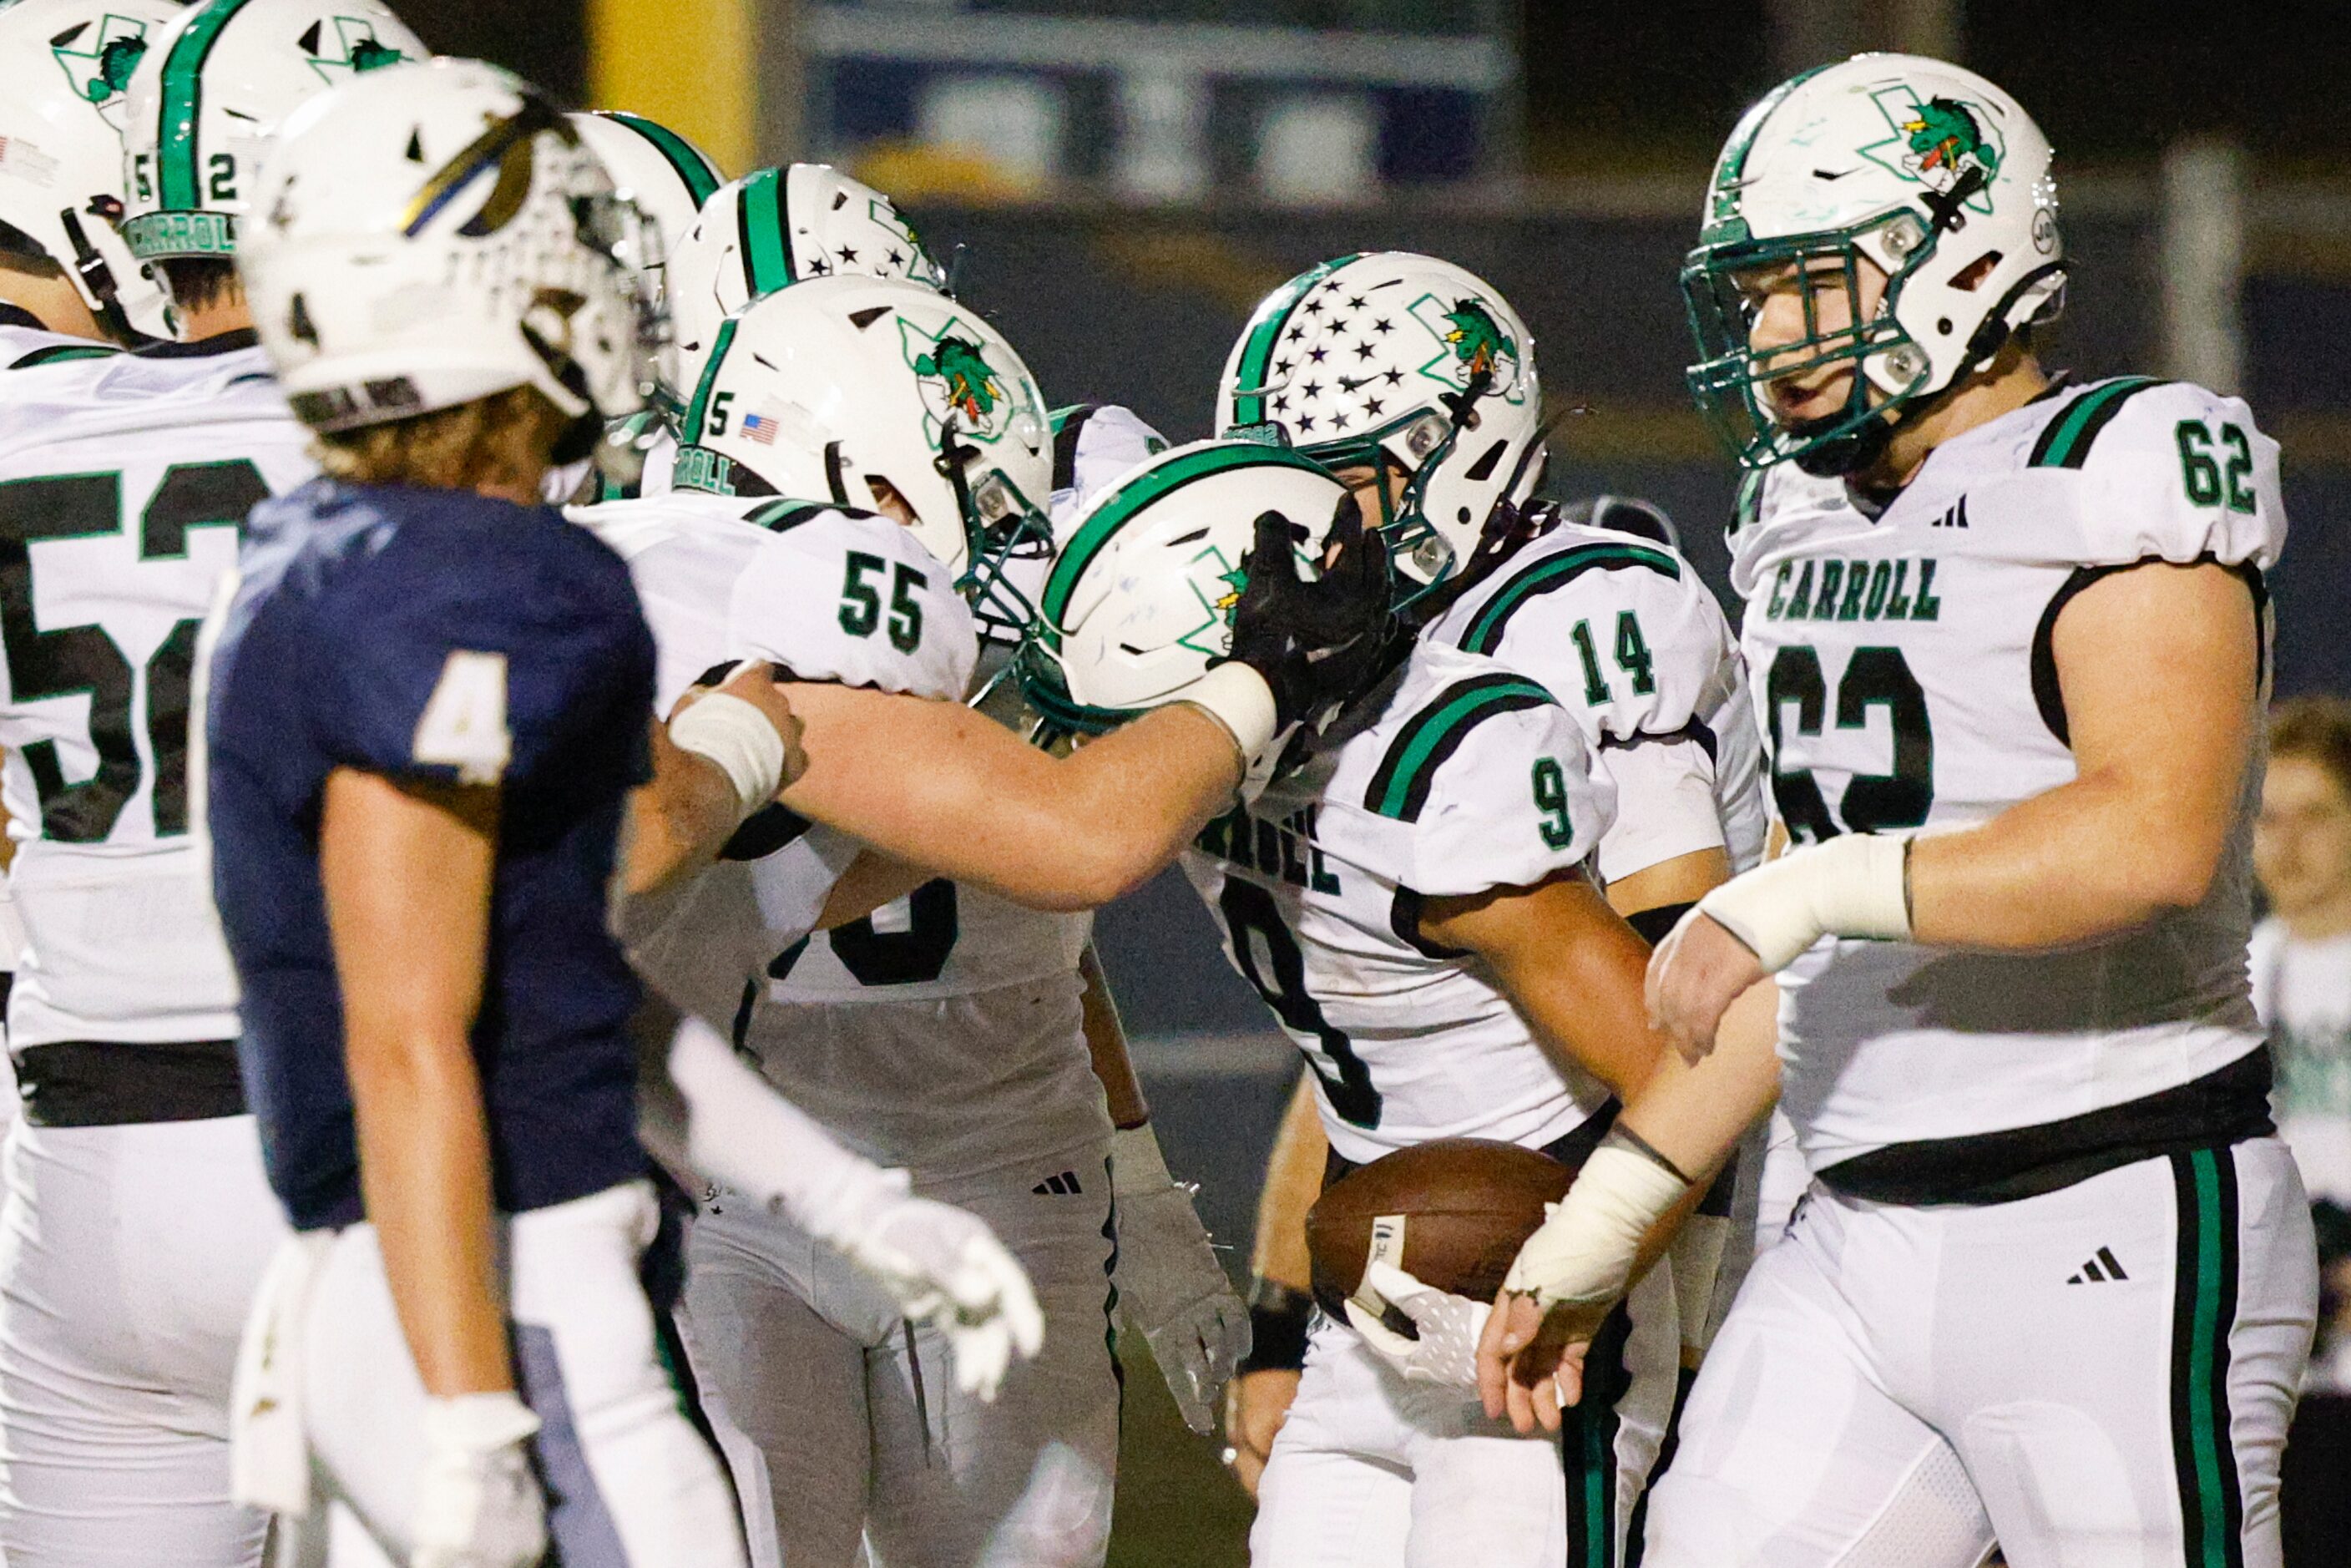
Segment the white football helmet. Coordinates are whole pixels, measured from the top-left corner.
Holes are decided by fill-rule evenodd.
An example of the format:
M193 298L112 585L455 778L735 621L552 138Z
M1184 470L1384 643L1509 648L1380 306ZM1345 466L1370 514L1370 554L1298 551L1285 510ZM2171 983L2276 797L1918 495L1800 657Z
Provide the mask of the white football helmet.
M378 0L207 0L183 12L152 44L132 77L128 95L125 240L141 261L184 256L228 257L236 250L239 220L253 212L266 149L287 117L303 103L361 74L428 55L421 42Z
M1547 454L1532 339L1520 318L1491 286L1451 262L1411 253L1384 252L1339 257L1295 277L1259 304L1220 376L1216 419L1219 430L1267 428L1327 467L1391 467L1407 477L1400 498L1382 486L1383 534L1406 601L1464 570L1490 530L1499 532L1541 481Z
M1174 446L1127 473L1058 530L1055 558L1039 604L1034 633L1016 661L1023 695L1052 732L1097 734L1155 707L1179 699L1230 649L1233 616L1248 580L1243 564L1253 545L1256 517L1271 508L1297 525L1294 548L1304 576L1316 574L1329 529L1347 490L1325 470L1291 449L1258 440L1220 439Z
M1010 344L977 313L927 287L905 280L840 276L808 280L757 301L720 325L681 423L674 487L724 494L774 494L863 507L874 506L874 482L887 483L914 512L918 538L956 576L986 637L1017 641L1031 616L1026 599L1003 577L1007 562L1049 549L1052 455L1047 411L1034 380Z
M152 41L180 10L174 0L18 0L0 8L0 220L64 271L99 322L118 339L166 335L163 295L134 260L115 226L123 215L123 129L130 79Z
M1949 388L1991 357L2016 329L2053 317L2062 304L2064 262L2048 141L2015 99L1977 74L1929 57L1867 53L1792 78L1748 109L1719 156L1710 183L1698 245L1687 256L1681 278L1699 359L1687 372L1694 398L1745 467L1760 468L1791 458L1815 475L1843 474L1864 465L1907 409ZM1776 421L1761 391L1771 381L1844 361L1858 365L1844 411L1799 428ZM1760 279L1786 268L1802 289L1807 338L1769 355L1769 374L1750 350ZM1865 260L1887 279L1878 309L1858 323L1822 326L1818 297L1832 290L1860 299Z
M656 299L664 296L664 266L668 254L693 227L701 206L720 188L721 175L709 157L683 136L641 115L602 110L567 115L589 148L603 164L618 193L632 202L657 227L661 245L643 264Z
M618 420L642 407L659 319L627 261L647 227L559 112L522 79L479 61L437 60L369 73L305 107L287 122L258 189L238 259L255 319L298 416L329 432L415 415L528 384L569 416Z
M673 247L668 264L670 305L683 382L696 381L721 321L745 306L794 282L827 276L854 274L909 280L945 292L947 276L887 196L825 164L796 163L785 168L764 168L718 188Z

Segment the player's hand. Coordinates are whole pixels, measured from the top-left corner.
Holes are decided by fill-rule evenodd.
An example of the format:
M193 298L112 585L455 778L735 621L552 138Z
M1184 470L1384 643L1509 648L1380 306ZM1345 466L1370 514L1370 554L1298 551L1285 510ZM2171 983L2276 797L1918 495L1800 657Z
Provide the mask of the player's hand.
M1117 1249L1113 1278L1125 1319L1146 1341L1186 1423L1203 1437L1213 1432L1218 1397L1249 1345L1249 1312L1214 1255L1209 1237L1195 1208L1192 1189L1171 1181L1147 1190L1117 1193Z
M1311 581L1300 576L1295 546L1303 532L1280 511L1267 510L1255 520L1253 545L1242 562L1247 581L1234 612L1229 658L1258 672L1271 689L1282 727L1311 720L1332 703L1350 695L1385 644L1394 621L1384 552L1363 528L1353 497L1343 499L1328 539L1321 574Z
M1490 1305L1431 1287L1392 1263L1374 1260L1365 1268L1364 1287L1411 1319L1418 1336L1411 1339L1391 1329L1352 1298L1344 1303L1348 1321L1367 1344L1411 1381L1433 1383L1468 1392L1479 1388L1478 1352L1492 1309Z
M1594 1313L1560 1306L1545 1313L1532 1294L1505 1288L1498 1296L1484 1328L1477 1354L1478 1385L1486 1413L1492 1418L1508 1417L1520 1434L1560 1430L1566 1409L1581 1402L1584 1354L1604 1312Z
M1687 1061L1697 1062L1712 1051L1720 1021L1731 1003L1766 974L1755 953L1711 916L1694 907L1686 913L1653 955L1646 972L1645 990L1648 1020Z
M712 695L724 695L751 705L769 722L783 743L784 758L780 787L787 787L804 772L808 762L802 746L802 726L778 682L783 674L763 660L744 660L717 685L695 685L684 694L669 716L672 723L692 705Z
M1301 1374L1293 1370L1268 1369L1241 1373L1227 1387L1225 1423L1228 1468L1245 1492L1254 1500L1270 1450L1298 1393Z
M539 1420L514 1394L499 1393L428 1399L423 1420L425 1452L415 1511L410 1568L530 1568L544 1557L548 1546L542 1494L528 1453L528 1440L539 1429Z
M960 1208L925 1198L904 1196L850 1234L841 1249L889 1292L908 1319L936 1327L947 1339L953 1351L957 1387L990 1402L1013 1360L1033 1357L1041 1346L1045 1323L1026 1271L984 1221Z

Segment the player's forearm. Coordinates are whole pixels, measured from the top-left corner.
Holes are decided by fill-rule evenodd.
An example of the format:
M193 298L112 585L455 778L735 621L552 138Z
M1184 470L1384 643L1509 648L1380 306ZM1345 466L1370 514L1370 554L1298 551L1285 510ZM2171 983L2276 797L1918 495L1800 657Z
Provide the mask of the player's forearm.
M2047 950L2105 938L2143 925L2168 911L2192 907L2206 896L2224 852L2228 824L2129 779L2094 773L2014 806L1989 821L1960 832L1923 834L1911 843L1908 870L1912 935L1920 944L2011 951ZM2241 760L2231 759L2231 773L2241 773Z
M1135 1073L1117 1008L1094 947L1089 943L1080 958L1081 1026L1094 1075L1102 1085L1113 1126L1120 1129L1140 1127L1149 1120L1148 1104Z
M1667 1159L1701 1190L1734 1151L1748 1128L1777 1101L1780 1079L1776 1046L1777 985L1768 978L1753 986L1735 1002L1721 1021L1714 1051L1694 1065L1675 1052L1664 1052L1654 1076L1625 1103L1618 1123Z
M621 871L622 893L630 899L648 895L710 861L737 826L736 799L728 780L716 765L683 751L669 740L666 729L657 723L652 727L654 779L630 792Z
M952 705L826 687L791 687L793 708L804 719L808 768L780 797L789 807L899 858L959 881L976 883L1034 908L1072 911L1096 907L1133 889L1170 862L1230 799L1240 772L1238 756L1226 730L1205 715L1181 706L1152 714L1058 760L1027 745L984 717Z
M1301 1074L1270 1154L1256 1218L1252 1269L1258 1277L1301 1292L1311 1290L1311 1268L1305 1230L1305 1217L1319 1195L1329 1153L1311 1083Z
M514 1388L496 1262L496 1219L490 1179L490 1157L478 1081L467 1040L417 1039L362 1045L363 1029L354 1029L351 1079L365 1213L378 1233L387 1280L402 1331L426 1393L435 1398Z

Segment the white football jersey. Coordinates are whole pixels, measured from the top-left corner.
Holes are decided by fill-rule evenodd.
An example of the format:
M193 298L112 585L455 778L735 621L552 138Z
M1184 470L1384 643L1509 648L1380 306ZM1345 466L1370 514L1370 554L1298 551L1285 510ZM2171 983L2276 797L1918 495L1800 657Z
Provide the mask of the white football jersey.
M2275 444L2258 431L2244 402L2190 385L2126 379L2062 389L1942 444L1880 516L1856 508L1841 482L1814 479L1785 465L1767 472L1752 517L1733 532L1734 585L1746 601L1742 634L1769 750L1774 816L1800 843L1846 832L1973 825L2076 777L2050 642L2060 610L2104 570L2156 559L2239 566L2258 584L2284 541ZM1783 1099L1814 1172L1879 1146L2040 1124L2137 1100L2201 1078L2262 1045L2247 988L2250 821L2262 769L2249 770L2243 810L2207 899L2132 933L2064 953L2001 955L1826 938L1780 975Z
M1255 804L1213 821L1182 859L1187 874L1222 927L1228 958L1268 1004L1313 1070L1324 1127L1338 1154L1359 1164L1411 1145L1450 1136L1483 1136L1540 1148L1573 1130L1604 1104L1609 1092L1588 1075L1556 1064L1468 954L1435 948L1418 935L1424 900L1531 884L1586 862L1614 816L1614 789L1591 768L1580 727L1542 687L1489 659L1424 641L1385 695L1368 699L1363 727L1270 787Z
M1545 685L1579 722L1599 766L1616 783L1617 815L1599 848L1599 871L1612 882L1682 854L1722 847L1736 871L1760 860L1767 824L1761 789L1761 747L1737 643L1719 605L1689 563L1675 550L1623 533L1562 521L1523 547L1447 607L1424 635L1499 660Z
M684 692L744 659L767 659L799 678L954 701L968 686L977 646L972 620L948 573L905 528L885 519L817 503L675 493L569 509L566 516L595 534L626 561L657 646L657 707L666 716ZM673 1000L722 1024L733 1016L747 981L809 936L833 883L859 852L854 841L772 806L748 820L717 866L697 879L652 936L632 932L639 964Z
M110 344L55 332L43 326L36 317L20 308L0 301L0 371L26 370L47 364L107 357L121 351Z
M162 1043L235 1039L236 981L214 915L206 870L188 839L189 685L196 632L222 578L235 570L242 520L256 501L298 486L315 474L308 431L295 421L249 333L140 353L81 353L91 345L57 340L45 363L0 372L0 640L6 654L0 727L9 830L18 845L11 878L26 941L9 1005L11 1043L19 1048L77 1039Z
M1058 1154L1109 1131L1081 1025L1077 963L1091 935L1092 915L1035 912L973 886L938 880L858 921L819 934L770 966L766 1001L745 1024L765 1070L786 1094L867 1154L935 1176ZM1082 405L1055 412L1054 522L1064 525L1102 487L1166 444L1124 407ZM1008 573L1033 599L1047 563L1019 559ZM770 1035L793 1049L768 1049Z

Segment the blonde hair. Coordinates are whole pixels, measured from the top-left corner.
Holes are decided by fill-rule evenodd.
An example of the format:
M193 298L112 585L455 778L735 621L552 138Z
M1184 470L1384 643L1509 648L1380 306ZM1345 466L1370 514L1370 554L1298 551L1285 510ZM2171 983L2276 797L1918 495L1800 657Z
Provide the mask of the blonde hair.
M444 409L339 433L320 433L316 439L317 456L329 476L351 482L458 489L475 488L486 483L508 483L540 474L570 421L536 389L524 385Z

